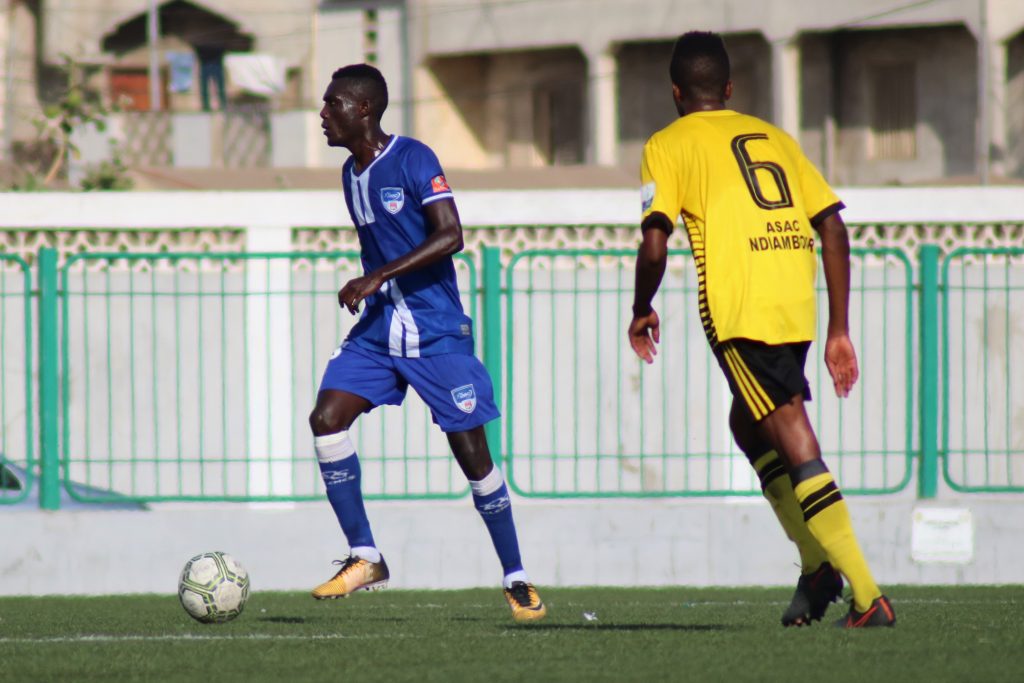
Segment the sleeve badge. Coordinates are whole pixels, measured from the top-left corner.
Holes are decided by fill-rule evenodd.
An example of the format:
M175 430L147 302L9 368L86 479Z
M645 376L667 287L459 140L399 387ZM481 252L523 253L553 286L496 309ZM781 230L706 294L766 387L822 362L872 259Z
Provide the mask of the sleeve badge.
M444 176L445 175L437 175L431 179L431 188L434 193L447 192L451 191Z

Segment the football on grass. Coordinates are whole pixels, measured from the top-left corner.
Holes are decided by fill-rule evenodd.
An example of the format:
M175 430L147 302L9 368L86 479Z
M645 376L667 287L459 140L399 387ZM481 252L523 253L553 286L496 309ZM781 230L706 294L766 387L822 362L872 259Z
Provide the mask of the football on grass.
M202 623L222 623L236 618L243 610L249 594L250 583L247 571L238 561L226 553L217 551L200 554L192 558L186 563L179 580L178 593L182 605L188 614Z

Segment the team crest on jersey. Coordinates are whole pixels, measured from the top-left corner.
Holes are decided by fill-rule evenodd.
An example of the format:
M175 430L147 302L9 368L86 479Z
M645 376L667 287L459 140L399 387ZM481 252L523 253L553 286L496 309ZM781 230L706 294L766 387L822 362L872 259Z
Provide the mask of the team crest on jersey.
M456 405L459 409L468 414L472 413L475 409L477 402L474 385L468 384L451 390L451 394Z
M645 213L652 207L657 185L653 181L643 185L641 189L642 208L642 212Z
M393 215L398 213L404 207L404 192L403 188L387 187L381 189L381 201L387 211Z
M447 192L451 190L445 179L444 175L439 175L431 178L431 186L433 193Z

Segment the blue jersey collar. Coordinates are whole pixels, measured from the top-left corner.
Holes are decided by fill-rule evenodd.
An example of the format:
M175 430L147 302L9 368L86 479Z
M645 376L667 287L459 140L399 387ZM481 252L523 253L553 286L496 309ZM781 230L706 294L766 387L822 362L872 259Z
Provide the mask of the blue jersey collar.
M351 169L352 176L359 177L368 172L375 164L386 156L395 146L400 136L397 134L393 134L391 140L382 152L366 167L357 173L355 169L354 160Z

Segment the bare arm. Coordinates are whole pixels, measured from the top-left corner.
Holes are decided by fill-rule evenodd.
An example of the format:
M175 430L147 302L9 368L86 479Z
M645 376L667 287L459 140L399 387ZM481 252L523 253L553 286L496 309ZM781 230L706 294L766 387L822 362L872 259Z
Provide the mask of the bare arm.
M653 359L657 352L655 345L660 342L660 319L650 304L660 285L665 270L667 258L667 241L673 227L671 221L663 214L657 212L650 215L642 224L643 240L637 255L635 278L635 289L633 307L633 316L627 332L630 344L636 354L648 363L653 363Z
M363 276L348 281L338 293L339 305L346 308L353 314L359 311L359 302L378 291L384 282L401 275L421 269L462 250L464 245L461 225L454 200L450 199L443 199L426 205L423 210L431 230L424 242L408 253Z
M825 361L833 381L837 396L846 397L858 378L859 372L855 350L849 336L849 325L848 320L850 277L849 257L850 251L847 229L838 212L825 217L816 227L820 237L824 270L829 301L829 317L825 350Z

